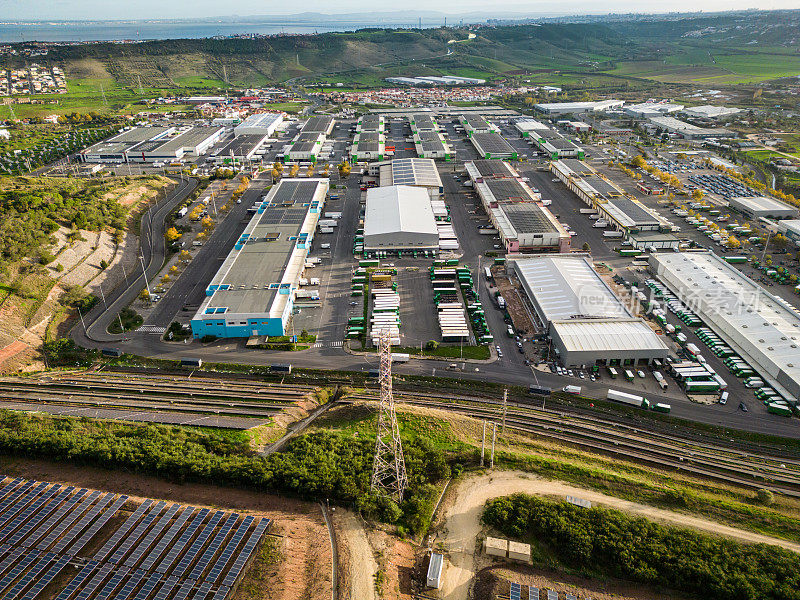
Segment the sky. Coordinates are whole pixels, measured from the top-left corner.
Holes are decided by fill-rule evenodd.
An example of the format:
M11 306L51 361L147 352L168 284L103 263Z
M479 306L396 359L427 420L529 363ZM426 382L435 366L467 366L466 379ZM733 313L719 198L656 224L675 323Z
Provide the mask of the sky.
M38 20L141 19L211 17L226 15L224 8L231 5L214 0L141 0L128 1L96 0L0 0L0 21L13 20ZM633 4L627 0L542 0L528 1L503 0L493 5L491 10L524 13L533 16L560 14L601 14L609 12L629 12L633 9L644 12L713 11L751 8L770 9L798 8L798 0L766 0L756 3L752 0L674 0L667 5L659 3L645 4ZM234 5L236 14L245 16L289 14L308 11L330 13L379 11L374 2L367 0L338 0L334 5L328 0L307 0L301 4L281 2L273 0L239 0ZM399 4L390 4L391 10L414 10L437 11L452 14L476 11L487 13L486 0L461 0L456 6L452 1L436 0L405 0Z

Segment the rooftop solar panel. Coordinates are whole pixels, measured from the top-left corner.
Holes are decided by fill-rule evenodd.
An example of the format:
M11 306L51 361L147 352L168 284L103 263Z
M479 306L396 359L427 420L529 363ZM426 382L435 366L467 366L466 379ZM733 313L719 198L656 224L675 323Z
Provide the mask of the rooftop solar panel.
M107 563L101 566L100 570L82 587L80 588L75 600L87 600L108 577L110 573L116 569L116 565Z
M189 577L197 581L208 566L213 557L235 524L239 517L239 513L231 513L227 519L215 536L190 574Z
M62 556L44 575L44 576L37 580L34 584L25 594L22 598L22 600L34 600L55 577L66 567L70 560L70 557Z
M132 596L134 591L146 574L144 571L137 569L132 571L129 578L121 589L119 593L115 595L114 600L128 600Z
M0 574L4 574L0 581L0 596L8 589L17 578L22 573L32 564L40 558L41 554L38 550L30 550L23 556L21 560L12 567L0 570Z
M22 527L7 540L11 545L17 545L28 533L32 531L46 518L62 504L70 495L75 490L74 486L70 486L61 490L60 494L53 499L47 506L40 510Z
M162 579L162 576L158 574L155 574L148 577L144 584L135 597L134 600L146 600L150 595L155 588Z
M97 595L94 600L108 600L117 588L127 576L129 572L129 569L122 567L114 570L111 577L101 591Z
M32 515L36 512L40 510L43 505L51 499L62 486L60 485L54 485L43 494L34 502L30 504L0 530L0 541L4 541L8 537L24 522Z
M93 557L97 560L104 560L135 525L154 502L152 499L147 499L136 510Z
M124 495L118 498L111 507L107 510L97 519L93 522L91 527L65 552L73 556L77 554L89 541L105 524L108 520L112 518L123 505L127 501L128 497Z
M183 532L180 537L164 559L159 563L155 570L160 573L164 573L168 572L172 565L177 559L179 554L184 550L196 531L202 524L206 517L210 513L210 509L203 509L196 515L190 524Z
M71 512L78 503L89 490L81 489L64 503L46 522L41 525L29 536L21 543L25 547L30 547L34 545L57 523L68 513Z
M515 152L514 148L503 138L498 133L476 133L470 138L482 154L495 157L503 155L510 155Z
M99 564L97 561L89 561L83 568L67 585L58 595L55 600L66 600L72 596L75 592L88 578L95 570Z
M89 523L95 520L100 513L108 504L112 499L114 494L109 492L102 497L95 506L92 507L81 520L64 535L52 549L55 552L61 553L86 527Z
M653 215L631 200L627 198L622 197L620 198L614 198L611 202L622 211L637 224L652 223L659 223Z
M225 546L206 577L205 580L215 584L223 570L244 538L251 525L255 518L248 515L242 522L234 533L234 534Z
M179 581L178 577L169 577L164 583L154 598L154 600L166 600L169 596L174 588L178 585Z
M153 566L169 545L173 539L180 531L195 509L192 505L184 508L179 516L167 532L159 539L157 544L143 560L140 568L149 571Z
M148 550L152 544L161 533L169 524L173 517L181 507L179 503L173 503L164 516L162 516L156 524L143 539L137 545L135 549L124 563L128 567L134 566L144 555Z
M225 513L222 511L217 511L186 553L174 571L173 574L181 578L185 572L195 559L216 527L217 523L221 520Z
M40 550L47 550L67 529L73 523L88 509L101 493L100 491L95 491L83 500L79 506L67 514L67 515L36 547Z
M267 529L271 521L266 518L262 518L256 526L242 550L237 556L222 583L225 586L232 587L235 583Z

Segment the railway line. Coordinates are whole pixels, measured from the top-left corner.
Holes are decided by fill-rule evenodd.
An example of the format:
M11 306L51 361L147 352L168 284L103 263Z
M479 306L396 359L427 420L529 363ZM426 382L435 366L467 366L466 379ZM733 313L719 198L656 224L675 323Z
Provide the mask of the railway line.
M800 497L800 462L764 454L744 453L715 445L692 442L677 436L643 434L642 430L613 423L598 422L574 415L565 415L562 411L546 410L509 403L506 414L507 428L605 455L623 457L661 468L669 468L726 483L754 489L765 488L793 497ZM451 411L480 419L500 421L502 408L494 405L486 406L486 399L459 399L459 404L429 397L405 396L400 392L396 400L414 405ZM350 395L345 401L376 400L375 396L368 394Z

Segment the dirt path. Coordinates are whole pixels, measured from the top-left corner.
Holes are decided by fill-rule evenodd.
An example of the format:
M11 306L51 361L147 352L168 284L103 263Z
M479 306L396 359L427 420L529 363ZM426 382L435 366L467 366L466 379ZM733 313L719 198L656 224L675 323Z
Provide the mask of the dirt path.
M443 537L439 539L445 546L449 562L444 571L441 597L450 600L466 600L469 596L475 569L476 539L481 530L480 517L484 504L489 499L518 492L531 494L564 496L572 495L622 511L655 520L732 538L742 542L763 543L779 546L800 553L800 544L734 528L711 521L616 498L593 491L539 478L527 473L516 471L502 471L465 480L458 485L451 504L445 510Z
M351 598L361 600L377 600L375 591L374 578L378 568L373 551L363 526L357 515L352 512L339 507L335 512L334 522L336 526L342 553L346 554L344 563L348 564L346 572L340 573L341 587L341 598L347 599Z

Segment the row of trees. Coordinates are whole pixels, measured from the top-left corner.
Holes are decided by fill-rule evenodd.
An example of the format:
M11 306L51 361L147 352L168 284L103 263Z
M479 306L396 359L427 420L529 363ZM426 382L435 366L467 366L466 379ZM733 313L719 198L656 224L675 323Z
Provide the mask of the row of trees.
M409 484L404 500L400 505L371 493L369 486L373 460L374 438L355 438L349 434L324 432L299 436L290 442L285 452L262 457L252 453L246 443L234 443L220 435L161 425L128 426L117 423L0 411L0 454L69 461L109 469L119 469L148 474L179 482L191 481L253 489L268 492L284 492L308 499L327 499L353 505L367 515L398 523L415 533L425 526L435 492L434 482L450 475L450 469L441 452L436 451L426 440L403 441ZM77 351L70 339L51 351L66 355Z
M700 595L709 600L793 600L800 598L800 556L778 547L761 544L745 544L726 539L716 538L690 530L667 526L641 518L631 517L619 511L602 508L588 509L522 494L488 500L482 518L485 523L512 537L532 536L547 547L563 563L586 572Z

